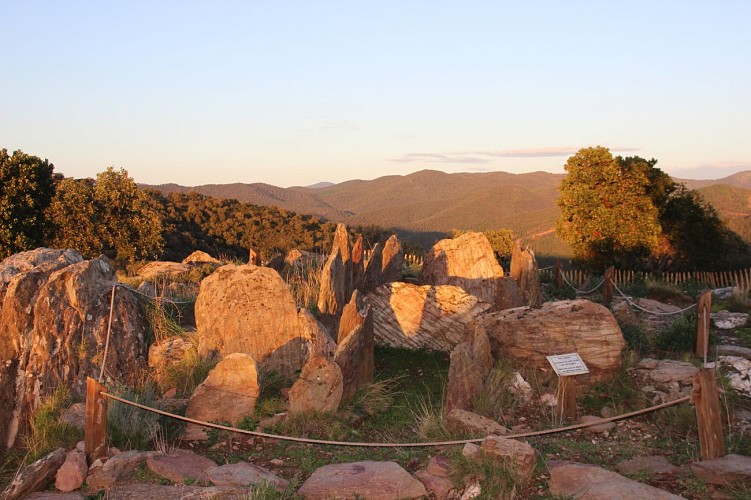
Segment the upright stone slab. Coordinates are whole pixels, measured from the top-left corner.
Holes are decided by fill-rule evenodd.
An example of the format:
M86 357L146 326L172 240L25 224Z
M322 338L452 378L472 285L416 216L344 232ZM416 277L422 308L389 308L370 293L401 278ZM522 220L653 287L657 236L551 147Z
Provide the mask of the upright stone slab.
M332 413L337 410L342 399L343 391L343 379L342 372L338 364L326 358L318 356L311 356L302 371L299 378L289 391L289 410L290 414L310 412L328 412Z
M273 370L290 377L302 368L308 353L310 341L301 328L295 301L285 282L275 270L266 267L226 265L218 269L202 281L195 308L199 347L199 355L220 357L234 353L244 353L249 355L265 370Z
M374 347L372 314L368 305L364 314L364 320L362 324L356 326L344 339L338 346L334 359L341 369L343 378L343 388L342 403L348 402L359 388L372 382L374 377L374 370L373 351Z
M382 275L383 283L401 281L403 272L404 256L400 243L396 235L393 235L385 242L382 254Z
M663 490L632 480L613 472L594 465L583 464L568 462L549 462L548 466L551 474L550 489L551 494L583 500L624 499L678 500L684 498Z
M534 308L539 308L543 301L540 277L534 252L528 245L522 249L519 241L517 240L514 245L511 261L511 276L517 283L520 293L525 305Z
M362 291L363 289L365 274L365 267L363 243L362 235L359 234L352 248L351 258L352 262L353 289Z
M474 232L467 232L453 239L445 239L438 242L425 254L422 275L423 284L436 285L451 285L458 286L486 302L492 304L496 294L497 281L504 276L502 268L496 259L492 248L485 234Z
M384 280L382 271L383 257L383 247L378 243L376 243L373 248L365 270L363 281L363 291L366 295L371 292L383 284Z
M233 425L240 423L244 417L253 415L256 403L260 393L256 363L251 356L241 353L234 353L223 358L196 389L190 399L186 412L186 416L193 419L209 422L229 422ZM193 424L189 424L186 429L186 439L197 440L207 439L206 428Z

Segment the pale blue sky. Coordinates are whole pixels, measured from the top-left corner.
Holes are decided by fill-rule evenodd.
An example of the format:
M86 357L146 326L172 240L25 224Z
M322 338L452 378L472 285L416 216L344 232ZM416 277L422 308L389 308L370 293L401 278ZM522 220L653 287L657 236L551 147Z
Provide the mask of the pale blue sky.
M48 158L66 176L92 176L109 166L124 167L138 182L194 184L260 181L285 186L403 174L427 168L449 171L561 172L567 157L580 147L604 145L619 153L658 158L660 168L677 177L716 178L751 168L751 1L622 1L491 2L391 1L77 2L0 0L0 146Z

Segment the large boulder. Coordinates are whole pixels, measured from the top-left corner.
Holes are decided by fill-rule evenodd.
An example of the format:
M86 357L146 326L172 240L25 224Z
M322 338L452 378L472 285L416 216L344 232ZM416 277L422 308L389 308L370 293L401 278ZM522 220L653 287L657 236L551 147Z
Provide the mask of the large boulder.
M610 311L603 306L586 300L571 300L545 303L538 309L526 307L488 313L478 318L478 323L486 328L494 354L513 358L528 367L548 371L552 370L546 356L577 352L589 369L589 375L581 378L583 382L596 382L604 380L615 374L620 369L625 341L617 322Z
M440 240L425 254L422 275L423 283L431 285L452 285L457 286L489 303L493 303L496 291L496 281L504 276L503 270L496 258L490 243L484 234L476 232L467 232L453 239Z
M374 317L374 338L379 344L412 349L428 349L449 352L464 338L465 325L490 308L490 304L481 301L476 297L455 286L421 286L398 282L394 282L380 287L366 297L365 302L371 306Z
M84 261L76 251L37 249L23 258L12 256L0 274L6 278L0 327L0 390L2 410L0 414L0 433L6 446L12 446L30 414L53 389L62 384L70 388L74 395L84 396L86 376L95 376L99 374L108 328L112 289L117 282L114 269L105 257ZM146 342L148 326L142 306L131 292L119 289L115 296L110 344L105 363L106 384L116 382L134 386L141 378L146 365Z
M190 271L191 267L187 264L167 261L153 261L155 262L150 262L142 267L136 272L138 276L145 279L150 279L158 276L171 275L175 275Z
M301 328L294 299L286 284L276 271L270 268L250 265L225 265L202 281L195 308L199 353L203 356L223 356L234 353L244 353L250 355L265 370L273 370L290 377L304 365L311 340L303 335L307 332Z
M239 424L244 417L253 415L260 392L257 367L255 362L251 356L241 353L233 353L222 359L209 373L207 377L196 389L190 399L186 411L186 417L202 421L213 422L228 422L233 425ZM189 424L186 430L187 439L198 440L207 438L206 429L194 424Z

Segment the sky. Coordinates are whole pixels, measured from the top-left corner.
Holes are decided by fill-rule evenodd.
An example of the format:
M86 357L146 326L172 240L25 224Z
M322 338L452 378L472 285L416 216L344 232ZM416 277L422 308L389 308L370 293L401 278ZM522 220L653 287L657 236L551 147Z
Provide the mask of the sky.
M452 172L562 172L567 158L583 147L604 145L616 154L658 159L658 167L678 178L716 179L751 167L751 1L685 1L578 1L314 1L68 1L0 0L0 147L48 158L66 177L92 177L110 166L126 169L137 182L155 184L172 182L190 186L213 183L262 182L284 187L379 177L430 169Z

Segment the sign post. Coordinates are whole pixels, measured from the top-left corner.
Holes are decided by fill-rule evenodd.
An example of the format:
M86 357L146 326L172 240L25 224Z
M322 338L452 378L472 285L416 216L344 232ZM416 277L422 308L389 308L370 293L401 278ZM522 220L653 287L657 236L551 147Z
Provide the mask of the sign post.
M557 416L561 419L571 420L576 417L577 409L576 401L577 391L577 385L575 376L589 373L590 372L577 352L568 354L547 356L548 360L558 377L558 386L556 395L557 403Z

